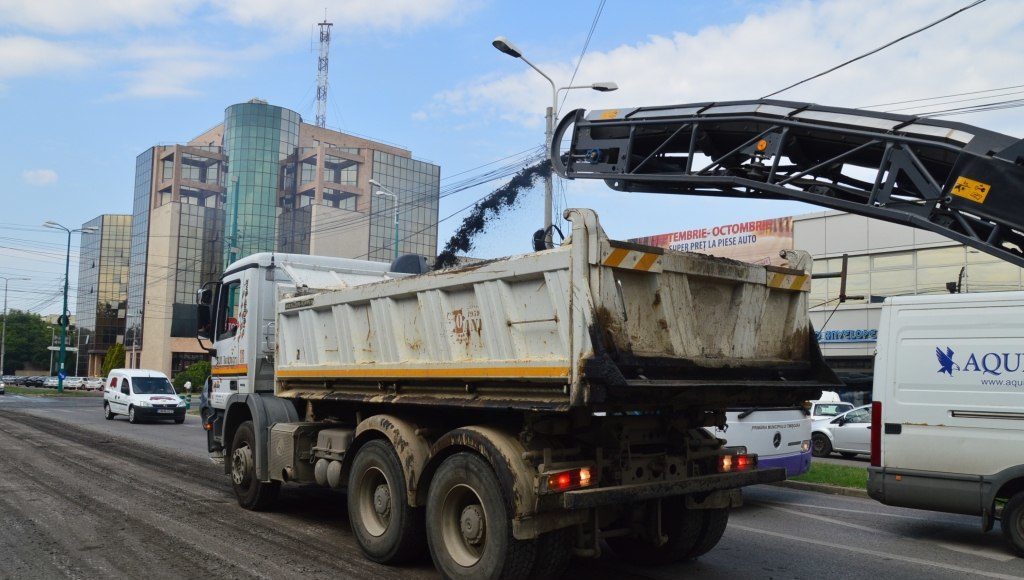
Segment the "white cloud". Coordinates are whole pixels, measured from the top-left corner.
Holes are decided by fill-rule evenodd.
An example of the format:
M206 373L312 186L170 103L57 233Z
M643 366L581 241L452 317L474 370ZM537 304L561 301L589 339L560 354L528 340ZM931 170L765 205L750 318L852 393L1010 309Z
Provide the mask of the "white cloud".
M24 181L30 185L40 187L51 185L58 181L58 174L53 169L31 169L22 172L22 177Z
M109 95L108 99L137 98L166 98L195 96L201 94L199 87L207 80L231 74L235 70L239 70L239 63L256 60L265 55L265 50L258 48L242 48L234 50L223 50L183 43L175 45L148 43L136 43L127 47L122 52L121 58L126 70L121 74L127 81L122 89Z
M574 84L611 80L620 84L619 92L573 91L564 111L581 106L599 108L756 98L888 41L963 5L959 0L886 2L778 2L734 25L706 27L694 34L675 33L586 55ZM1024 6L1012 0L994 0L972 9L949 21L871 57L774 98L843 106L859 106L918 97L926 97L1015 84L1006 72L1024 68L1024 54L1019 49L1019 40L1024 32ZM544 109L550 102L550 85L524 64L519 72L476 79L435 95L418 116L446 117L472 114L540 128ZM568 82L575 62L539 62L540 68L564 85ZM1012 124L996 128L1012 134L1024 130L1018 114L992 113L984 118ZM978 115L961 119L977 123ZM495 53L495 59L509 59Z
M230 20L241 25L267 27L293 34L309 35L313 22L321 21L326 13L327 19L335 24L335 31L348 34L360 28L367 28L383 30L400 30L451 21L477 9L478 0L294 0L287 2L276 0L215 0L215 4Z
M66 71L91 65L92 61L89 51L74 45L49 41L25 36L0 36L0 79L49 73L55 71Z
M178 24L183 18L200 4L199 0L34 0L0 0L0 22L28 29L65 34L102 31L136 27L162 26Z

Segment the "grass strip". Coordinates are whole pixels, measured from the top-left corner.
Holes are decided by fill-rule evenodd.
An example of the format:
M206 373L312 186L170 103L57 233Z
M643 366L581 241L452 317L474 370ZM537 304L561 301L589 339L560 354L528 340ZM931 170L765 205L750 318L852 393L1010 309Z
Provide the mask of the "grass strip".
M65 390L61 394L56 389L24 387L16 386L5 386L7 394L30 396L44 396L67 397L97 397L102 396L102 392L94 391Z
M861 489L867 489L867 468L852 467L812 461L810 470L806 473L789 479L797 481Z

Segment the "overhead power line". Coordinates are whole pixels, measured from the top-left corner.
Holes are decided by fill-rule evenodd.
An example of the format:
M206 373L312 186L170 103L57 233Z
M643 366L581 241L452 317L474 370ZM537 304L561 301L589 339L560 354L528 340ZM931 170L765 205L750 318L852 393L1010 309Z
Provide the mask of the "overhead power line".
M922 102L962 96L996 92L1013 89L1024 88L1024 84L1013 85L995 88L964 92L937 96L920 98L891 102L862 106L858 108L875 108L888 106Z
M862 59L877 53L917 34L933 27L965 11L985 2L987 0L975 0L969 4L942 17L926 25L904 35L876 48L841 63L826 70L789 85L783 88L762 97L763 100L779 94L802 84L821 77Z
M921 117L939 117L990 111L1017 108L1024 106L1024 99L1015 99L1011 100L1007 100L953 108L943 110L933 111L917 115Z
M606 2L606 0L600 0L597 8L580 55L578 59L568 85L571 87L581 65L583 59L587 51ZM568 96L568 91L567 91L558 107L558 110L554 112L555 116L561 111Z

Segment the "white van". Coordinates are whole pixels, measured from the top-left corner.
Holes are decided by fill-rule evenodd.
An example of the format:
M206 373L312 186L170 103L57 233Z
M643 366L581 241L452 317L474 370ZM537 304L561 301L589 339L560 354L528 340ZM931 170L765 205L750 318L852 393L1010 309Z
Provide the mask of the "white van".
M870 496L889 505L981 516L986 532L998 518L1007 541L1019 555L1024 556L1024 292L922 296L890 299L883 305L875 367L871 439L872 450L868 487Z
M104 388L104 415L107 420L112 420L117 414L126 415L130 423L137 423L143 420L173 420L180 425L185 420L186 404L175 392L167 376L158 371L142 369L114 369L109 372Z

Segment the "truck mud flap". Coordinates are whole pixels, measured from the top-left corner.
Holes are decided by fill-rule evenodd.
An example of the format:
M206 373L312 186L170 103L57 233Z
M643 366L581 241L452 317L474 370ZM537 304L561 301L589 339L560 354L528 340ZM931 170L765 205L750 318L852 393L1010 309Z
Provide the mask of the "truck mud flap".
M719 474L700 476L681 481L671 482L658 482L589 489L565 492L562 497L562 506L567 509L585 509L614 504L624 504L666 497L710 492L737 488L757 484L771 483L786 480L785 468L771 468L747 472Z

